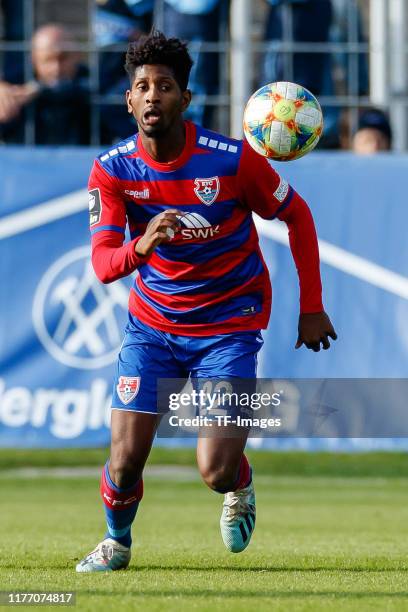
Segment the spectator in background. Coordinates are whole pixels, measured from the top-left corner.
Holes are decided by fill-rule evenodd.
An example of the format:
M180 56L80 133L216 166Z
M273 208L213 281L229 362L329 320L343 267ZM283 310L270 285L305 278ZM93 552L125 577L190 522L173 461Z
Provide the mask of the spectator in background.
M155 22L158 28L164 32L167 37L175 37L190 43L195 43L199 48L190 48L190 54L194 62L189 81L189 87L193 94L193 100L202 97L203 102L194 103L186 113L186 117L208 128L212 127L211 125L213 106L205 104L205 97L219 94L219 58L218 53L201 51L201 45L221 41L227 29L229 0L163 0L156 2L156 17Z
M122 139L137 129L132 117L127 114L124 104L124 93L128 87L128 78L124 69L126 47L129 42L136 40L142 34L151 30L154 0L94 0L94 9L92 17L92 25L94 41L98 51L98 69L93 72L99 75L94 87L101 95L106 97L106 103L99 106L100 116L100 138L102 143L110 144ZM120 96L118 105L113 102ZM112 104L108 103L111 96Z
M357 130L353 137L352 145L352 149L356 154L368 155L391 150L392 144L392 130L387 115L382 111L374 108L365 111L361 114Z
M24 42L24 0L0 0L0 7L2 15L3 29L3 39L7 42ZM22 83L24 72L24 55L23 51L7 51L3 53L2 62L0 73L5 81L12 83Z
M332 16L332 7L331 0L268 0L269 8L264 36L265 40L273 42L284 41L299 43L328 43ZM327 54L302 52L288 53L269 51L265 56L263 79L264 83L273 81L286 80L291 80L304 86L316 95L322 94L327 66Z
M89 144L89 117L90 111L86 69L80 64L78 54L73 50L74 42L69 32L61 25L49 24L39 28L34 34L32 40L32 63L34 78L31 82L16 85L4 81L0 83L0 139L7 143L24 143L25 120L32 121L34 132L32 140L34 144L61 145Z
M330 40L334 43L345 43L349 41L356 43L366 43L363 28L363 21L357 0L332 0L333 8L333 19L330 34ZM333 58L336 69L340 71L340 78L344 83L343 88L345 93L349 92L355 95L364 95L368 94L368 58L366 53L355 53L351 54L351 59L355 58L356 68L356 78L355 82L350 81L350 55L349 53L344 52L333 54Z
M269 82L286 80L295 82L302 85L308 89L316 96L334 96L334 83L331 68L331 57L329 53L319 52L281 52L276 49L276 44L280 42L307 43L328 43L332 21L333 13L331 0L267 0L269 5L264 36L264 40L271 43L271 49L265 53L263 69L259 87ZM325 121L324 140L328 146L338 145L337 138L337 125L339 114L337 109L324 109Z

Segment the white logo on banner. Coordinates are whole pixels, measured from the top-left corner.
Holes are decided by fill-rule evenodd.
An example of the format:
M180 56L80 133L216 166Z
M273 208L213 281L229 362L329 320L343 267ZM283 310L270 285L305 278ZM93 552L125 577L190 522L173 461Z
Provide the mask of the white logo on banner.
M120 281L107 285L102 285L95 276L89 257L89 247L81 247L67 253L59 259L46 271L39 284L34 298L32 315L35 330L43 346L55 359L68 366L77 368L94 369L103 367L113 362L117 356L123 333L123 311L127 312L128 288L124 282ZM122 322L117 321L119 316Z

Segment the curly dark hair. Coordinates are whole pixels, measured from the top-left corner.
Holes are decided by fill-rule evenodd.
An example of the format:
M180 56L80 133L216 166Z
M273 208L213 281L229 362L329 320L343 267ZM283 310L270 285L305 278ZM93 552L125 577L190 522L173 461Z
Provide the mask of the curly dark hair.
M133 82L136 68L145 64L160 64L168 66L173 70L174 76L182 91L187 90L189 76L193 62L187 49L187 45L177 38L166 38L162 32L155 30L148 35L141 37L138 41L132 42L128 45L126 56L125 69L129 76L131 83Z

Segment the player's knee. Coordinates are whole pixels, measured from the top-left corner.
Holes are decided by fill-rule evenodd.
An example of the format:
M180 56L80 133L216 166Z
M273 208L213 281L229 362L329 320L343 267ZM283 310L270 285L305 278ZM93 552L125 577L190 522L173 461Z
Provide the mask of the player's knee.
M213 490L218 492L223 493L233 490L234 484L236 480L236 470L235 470L228 466L215 467L208 466L200 468L200 472L203 479L207 486Z
M130 454L120 454L111 457L109 468L110 475L115 485L121 488L127 488L133 485L142 477L143 465L139 464L138 460Z

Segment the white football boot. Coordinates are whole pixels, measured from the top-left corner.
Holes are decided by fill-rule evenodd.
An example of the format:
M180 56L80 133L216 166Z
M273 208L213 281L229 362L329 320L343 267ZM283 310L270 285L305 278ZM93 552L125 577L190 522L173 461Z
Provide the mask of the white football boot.
M77 564L76 571L80 573L87 572L92 572L113 571L127 568L131 558L131 549L124 546L111 538L107 538L98 544L96 548Z
M225 494L223 506L223 510L220 521L221 532L223 541L227 549L231 552L237 553L243 551L249 544L255 525L256 510L254 486L251 479L251 483L246 487L233 492L229 492Z

